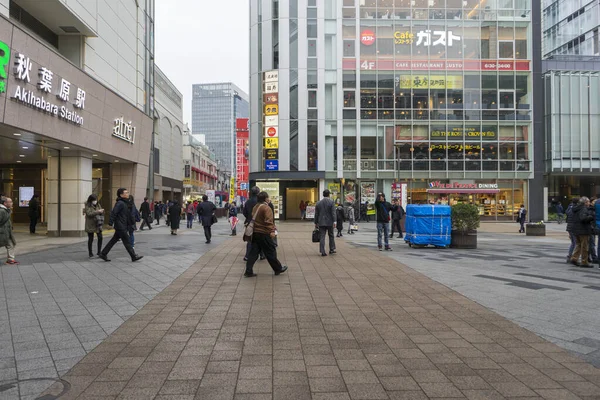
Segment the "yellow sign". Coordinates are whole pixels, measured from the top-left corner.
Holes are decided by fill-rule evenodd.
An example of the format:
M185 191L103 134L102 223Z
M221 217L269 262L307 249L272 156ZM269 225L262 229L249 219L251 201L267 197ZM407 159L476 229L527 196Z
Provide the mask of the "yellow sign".
M235 178L233 177L231 177L230 182L230 195L229 202L231 202L234 200L235 196Z
M408 31L403 32L397 31L394 34L395 44L412 44L414 41L415 35L412 33Z
M199 180L195 179L188 178L184 178L183 183L184 185L188 185L192 186L201 187L205 184Z
M463 88L463 80L462 76L439 76L417 75L400 75L398 84L400 89L459 89Z
M279 147L279 138L264 138L264 148L267 149L278 149Z
M265 105L265 115L278 115L278 105L274 104L267 104L269 105Z

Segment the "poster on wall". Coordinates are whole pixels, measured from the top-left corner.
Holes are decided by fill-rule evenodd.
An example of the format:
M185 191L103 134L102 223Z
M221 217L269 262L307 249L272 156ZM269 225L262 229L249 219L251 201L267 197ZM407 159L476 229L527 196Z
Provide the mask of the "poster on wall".
M330 192L331 193L330 197L335 203L340 197L340 184L338 183L329 183L327 188Z
M375 186L375 182L361 182L360 186L361 190L361 203L368 202L367 213L369 215L374 214L375 212L374 204L376 199Z
M315 211L316 207L314 206L307 206L306 211L306 219L314 219L315 215Z
M356 182L347 180L344 185L344 199L346 203L354 204L356 200Z
M208 200L216 205L216 201L215 190L207 190L206 193Z
M19 207L28 207L30 201L34 194L34 187L19 187Z
M406 209L407 205L407 184L403 183L393 183L392 186L392 200L396 200L401 204L404 209Z
M275 219L279 219L279 217L282 212L280 200L280 195L279 182L257 182L257 186L264 192L268 193L269 197L274 208L274 215Z

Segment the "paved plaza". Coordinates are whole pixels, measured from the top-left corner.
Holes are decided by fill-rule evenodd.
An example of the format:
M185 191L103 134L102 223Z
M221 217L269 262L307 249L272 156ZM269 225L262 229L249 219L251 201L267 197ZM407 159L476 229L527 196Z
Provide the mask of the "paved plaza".
M600 269L577 268L565 262L569 243L564 225L547 224L547 237L529 237L517 233L518 224L505 223L501 224L484 224L478 235L478 250L437 249L431 248L412 249L395 237L391 242L394 251L386 254L391 257L479 303L589 362L600 368L600 313L597 308L600 303ZM360 248L376 248L376 233L375 224L362 224L360 233L344 238Z
M310 243L311 224L289 223L280 225L279 258L291 268L284 274L275 277L265 260L256 264L257 278L242 278L244 247L240 237L229 239L224 221L217 223L214 244L206 246L199 227L172 238L164 228L138 234L136 249L147 257L139 263L129 263L122 246L113 249L112 264L88 259L84 242L24 256L20 267L0 267L2 281L0 399L286 399L549 399L600 399L600 370L585 361L596 361L599 292L591 287L599 270L577 270L564 264L564 241L559 235L533 239L507 233L481 232L478 251L412 249L398 242L392 252L376 252L374 224L361 224L361 233L337 241L338 254L320 258L317 245Z

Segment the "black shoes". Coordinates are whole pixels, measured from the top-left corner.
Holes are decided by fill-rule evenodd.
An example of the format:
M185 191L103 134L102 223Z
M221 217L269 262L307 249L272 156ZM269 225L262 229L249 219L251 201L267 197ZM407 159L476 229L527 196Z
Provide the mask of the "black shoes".
M385 250L388 251L392 251L391 247L386 247Z
M278 275L279 275L284 272L287 271L288 267L286 266L282 266L281 270L279 271L277 271L273 274Z
M248 278L252 277L256 277L258 275L255 273L246 273L248 272L244 273L244 277Z
M329 254L336 254L337 253L336 250L330 250Z
M133 259L132 257L132 262L135 262L140 260L144 257L142 256L136 255Z
M112 260L108 259L107 255L105 255L101 253L100 255L99 253L99 257L106 262L110 262Z
M91 252L89 255L89 258L93 258L94 256L93 252L92 254Z
M327 256L327 253L321 253L322 258L323 257Z
M212 241L208 240L204 243L206 244L210 244L211 242Z

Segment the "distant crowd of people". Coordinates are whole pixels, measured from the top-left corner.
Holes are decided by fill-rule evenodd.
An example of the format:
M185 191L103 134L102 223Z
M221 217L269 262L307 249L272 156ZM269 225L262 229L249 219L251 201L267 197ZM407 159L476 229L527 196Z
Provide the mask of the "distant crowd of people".
M567 231L571 241L566 261L576 266L584 268L593 268L593 264L598 264L600 258L598 252L600 248L600 202L595 198L591 199L585 196L580 198L573 198L566 211ZM598 246L596 246L596 237L598 237Z

